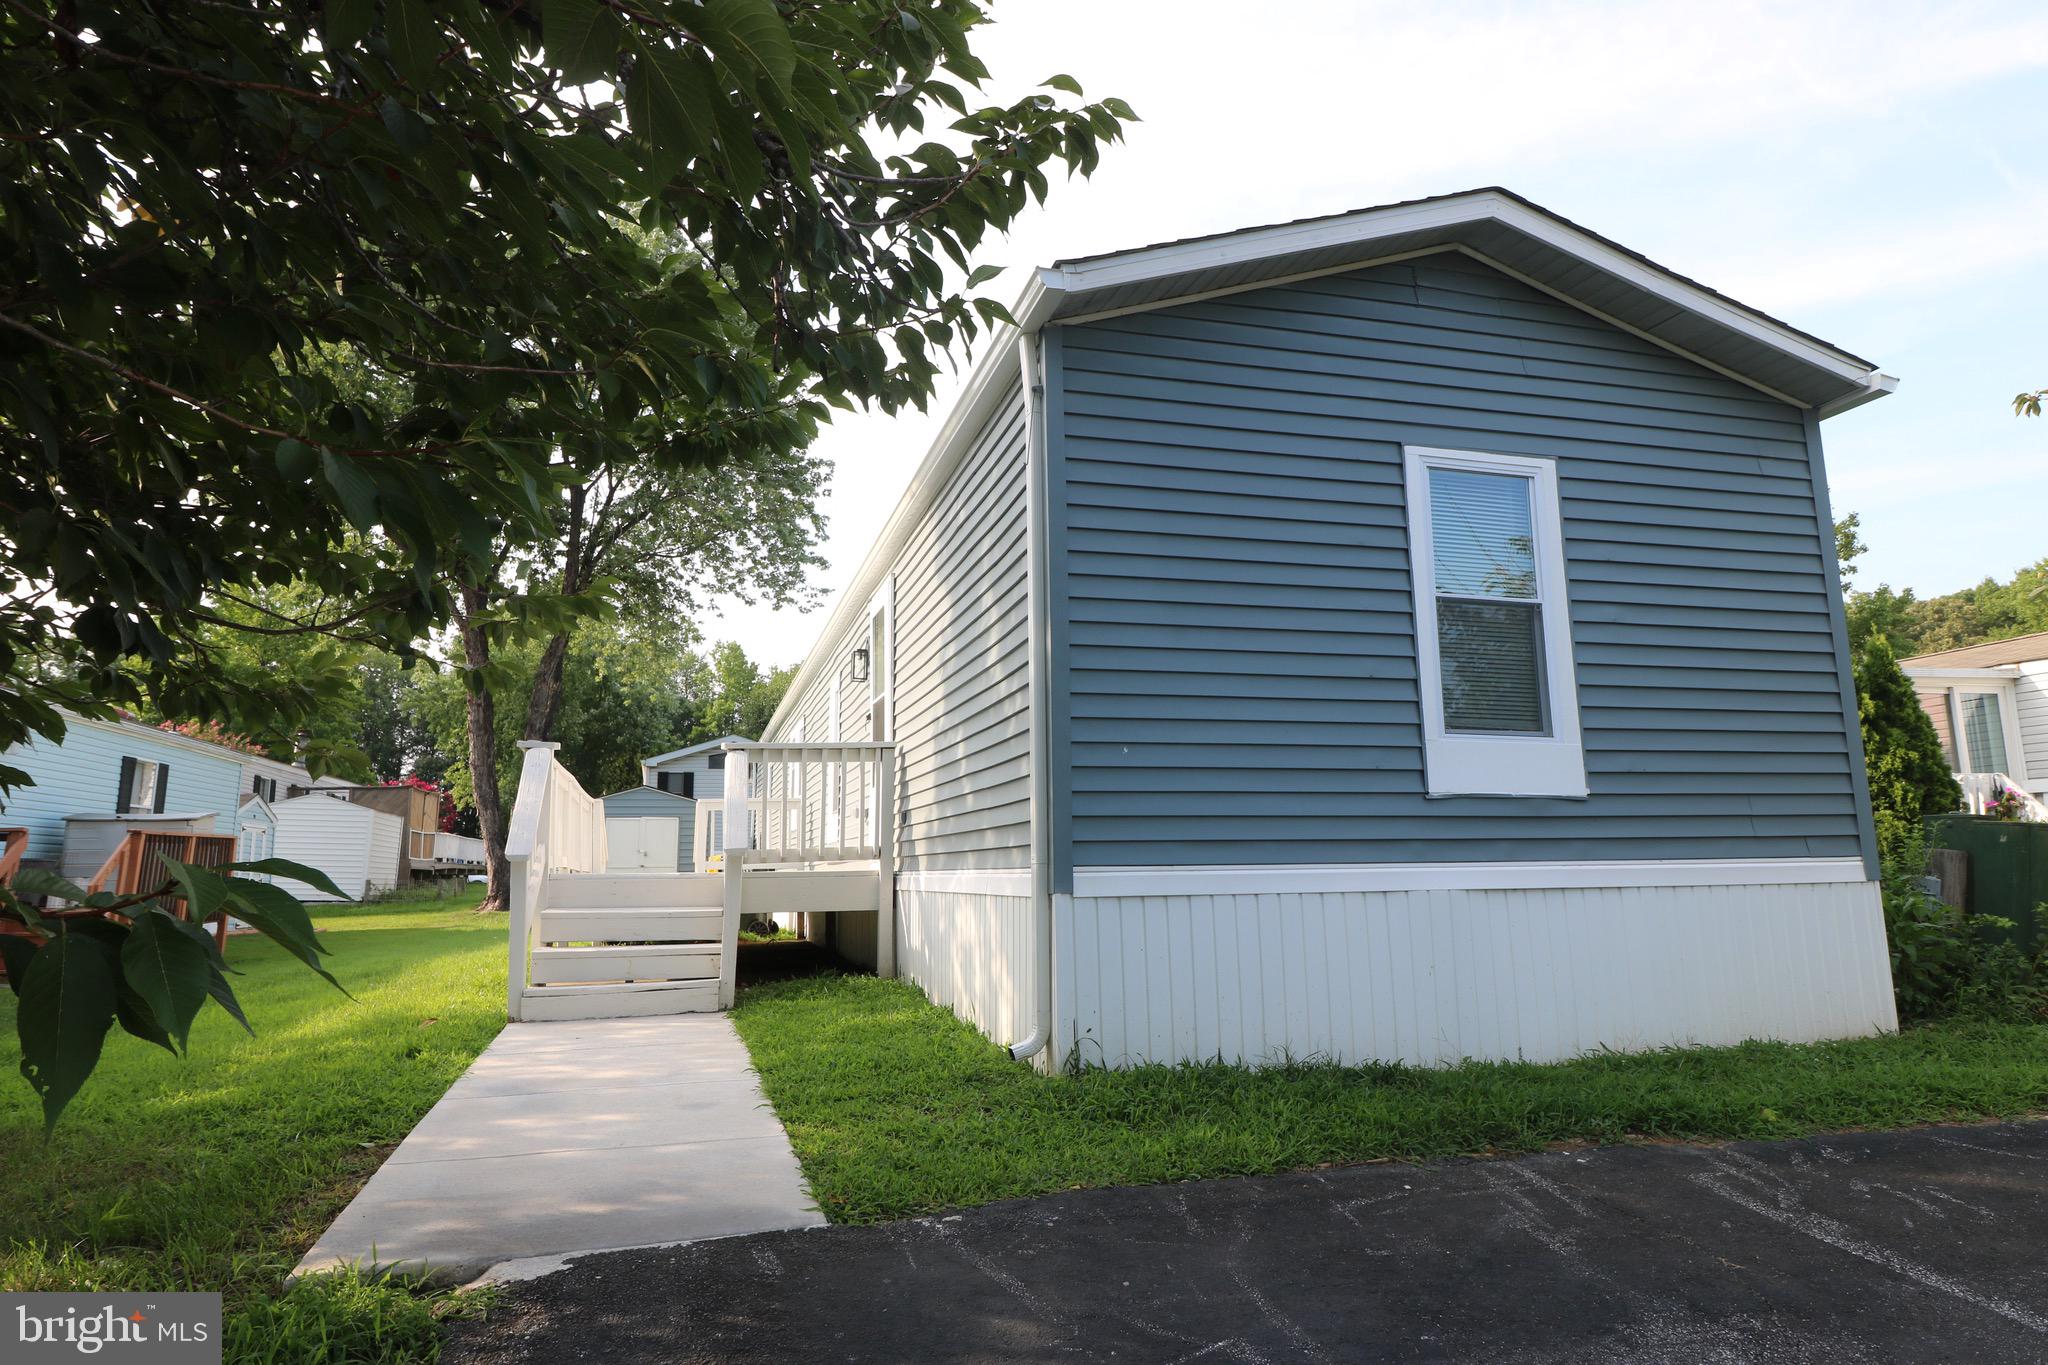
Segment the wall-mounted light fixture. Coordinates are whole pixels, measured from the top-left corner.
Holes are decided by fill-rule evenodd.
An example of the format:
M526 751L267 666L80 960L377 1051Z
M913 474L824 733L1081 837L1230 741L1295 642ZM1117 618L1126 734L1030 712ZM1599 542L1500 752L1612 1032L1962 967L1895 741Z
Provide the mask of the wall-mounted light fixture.
M870 675L870 649L864 646L853 649L851 657L852 677L855 682L866 682Z

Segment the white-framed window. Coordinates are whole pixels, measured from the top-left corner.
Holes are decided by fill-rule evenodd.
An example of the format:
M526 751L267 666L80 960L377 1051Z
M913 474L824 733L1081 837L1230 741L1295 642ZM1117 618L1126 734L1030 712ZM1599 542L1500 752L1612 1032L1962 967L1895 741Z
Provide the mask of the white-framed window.
M144 812L163 812L168 784L167 766L160 762L123 756L115 808L117 813Z
M1427 794L1583 797L1587 794L1574 673L1555 466L1551 460L1409 445L1404 454Z
M893 576L885 581L868 605L868 680L869 740L882 741L892 738L893 715L891 709L893 666Z
M2018 733L2015 699L2009 686L1974 687L1961 685L1951 688L1952 732L1961 772L1969 773L2004 774L2021 781L2027 780L2012 738Z

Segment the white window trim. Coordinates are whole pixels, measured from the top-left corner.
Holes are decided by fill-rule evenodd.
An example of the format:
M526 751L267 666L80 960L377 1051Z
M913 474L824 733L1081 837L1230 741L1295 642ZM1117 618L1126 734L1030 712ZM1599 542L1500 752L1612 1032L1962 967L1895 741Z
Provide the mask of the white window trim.
M871 650L865 712L871 718L876 701L881 702L883 717L882 734L874 738L889 740L894 739L894 692L893 681L895 654L894 574L885 578L880 588L871 598L862 617L861 645ZM873 657L874 620L879 615L882 619L882 657Z
M829 846L839 846L841 829L840 808L843 803L844 779L844 765L832 764L826 767L822 819L824 843ZM842 738L842 678L844 666L834 669L829 687L826 742L837 744Z
M1403 446L1419 681L1424 734L1426 791L1431 797L1481 795L1584 798L1588 793L1578 710L1555 462L1547 459L1418 446ZM1428 473L1434 467L1530 478L1538 596L1541 608L1551 733L1541 736L1452 734L1445 728Z
M1976 767L1969 746L1961 708L1963 698L1968 695L1996 695L1998 702L2008 765L2021 771L2008 771L2004 775L2024 785L2030 782L2029 767L2020 736L2015 684L2009 678L1953 683L1947 690L1952 735L1958 770L1965 773L1990 772Z

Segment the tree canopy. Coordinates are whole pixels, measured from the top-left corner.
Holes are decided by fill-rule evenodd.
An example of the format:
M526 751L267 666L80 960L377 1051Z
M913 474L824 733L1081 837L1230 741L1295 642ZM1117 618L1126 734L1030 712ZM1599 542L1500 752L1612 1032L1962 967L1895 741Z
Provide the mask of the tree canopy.
M0 7L0 399L0 743L62 726L52 707L152 703L169 714L203 714L265 741L293 735L347 670L310 671L301 690L260 687L205 665L199 634L231 605L259 613L242 628L358 640L403 652L453 616L452 584L484 577L503 538L546 540L561 490L591 468L628 462L668 472L801 448L828 405L923 403L946 350L1000 317L968 255L1047 191L1050 168L1089 170L1131 112L1114 99L1086 105L1067 77L1005 106L973 107L967 95L987 75L968 40L986 13L978 0L858 0L823 6L772 0L323 0L113 4L66 0ZM261 592L298 579L346 612L271 613Z
M357 687L365 651L404 663L458 624L474 754L492 771L491 647L568 636L567 625L605 615L600 593L517 566L557 544L565 502L623 472L634 489L750 458L784 477L831 407L924 404L947 355L1005 317L969 256L1048 190L1051 170L1090 172L1132 112L1115 99L1089 104L1065 75L1006 105L969 102L988 74L970 46L983 0L292 0L7 0L0 26L0 747L64 730L60 706L201 718L324 767L361 760L361 727L322 713ZM175 1051L208 997L240 1016L218 953L155 902L174 892L198 921L228 908L320 971L320 948L303 909L271 882L174 864L165 883L124 897L28 877L0 905L22 933L2 937L27 1076L53 1124L114 1026ZM222 665L224 639L308 640L289 675ZM23 897L41 893L84 904L83 916L46 919ZM323 883L314 870L274 862L241 868Z

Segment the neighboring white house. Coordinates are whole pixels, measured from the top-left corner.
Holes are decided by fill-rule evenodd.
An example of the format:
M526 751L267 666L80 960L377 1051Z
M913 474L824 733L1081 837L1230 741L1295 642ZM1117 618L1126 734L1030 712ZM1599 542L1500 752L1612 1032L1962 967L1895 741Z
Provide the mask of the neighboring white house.
M281 800L272 807L275 820L275 856L310 866L326 873L349 898L356 899L395 887L406 822L402 817L350 801L343 795L314 794ZM278 878L278 884L297 898L308 901L332 901L332 895L294 879Z
M723 797L726 758L722 750L727 743L747 743L742 736L725 735L716 739L641 760L642 785L695 801L715 801Z
M1966 806L1980 811L1997 784L2008 785L2041 801L2048 800L2048 631L1993 642L1903 658L1899 662L1934 725L1952 769L1964 786ZM2028 809L2033 818L2048 817L2048 812Z

